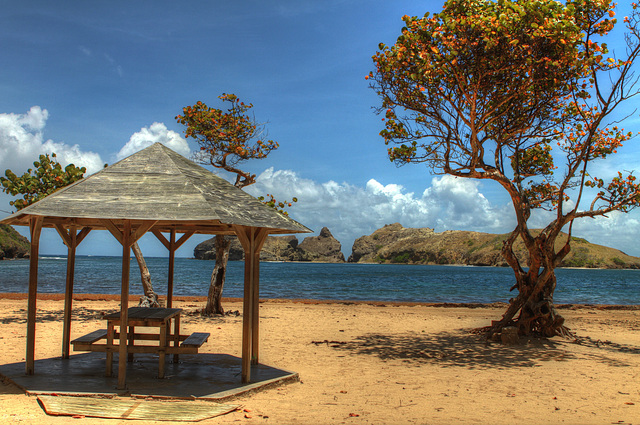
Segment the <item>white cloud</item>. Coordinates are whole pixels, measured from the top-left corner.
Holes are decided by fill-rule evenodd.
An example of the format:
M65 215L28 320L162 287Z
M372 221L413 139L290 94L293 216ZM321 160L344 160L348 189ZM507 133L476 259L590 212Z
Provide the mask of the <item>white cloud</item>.
M618 249L629 255L640 256L640 246L637 241L640 240L640 210L635 210L628 213L616 211L610 213L604 216L593 218L584 218L576 219L573 223L572 232L572 236L583 238L594 244L602 245ZM556 212L536 211L532 216L530 223L530 227L535 228L542 228L549 224L555 217ZM566 225L563 231L569 231Z
M4 174L4 170L9 169L19 175L25 172L29 168L33 168L33 162L37 160L40 154L56 152L58 163L65 165L72 163L79 167L87 167L87 174L91 174L103 168L104 163L97 153L84 151L77 145L72 146L62 143L44 139L44 131L49 114L47 110L37 106L32 106L28 112L24 114L6 113L0 114L0 173ZM0 192L0 217L14 210L9 205L9 201L15 198Z
M640 240L640 214L636 211L629 213L615 212L609 213L607 217L599 217L595 219L585 219L576 221L573 228L573 234L584 238L593 243L617 248L630 255L640 256L640 248L637 241Z
M48 117L48 111L37 106L33 106L26 114L0 114L0 170L10 169L17 173L25 172L28 168L33 167L33 163L40 154L55 152L59 163L65 165L71 162L80 167L85 166L88 174L98 171L103 167L104 163L97 153L82 151L78 145L71 146L67 144L44 139L43 133Z
M290 216L317 232L324 226L328 227L336 238L343 244L343 252L350 253L353 242L358 237L369 234L383 225L398 222L407 227L432 227L437 231L450 230L470 230L490 232L507 232L514 224L507 207L495 207L478 191L479 182L445 176L432 178L432 187L426 189L421 196L405 191L403 186L396 184L384 185L371 178L364 187L331 181L320 183L302 178L294 171L269 168L257 177L257 183L246 189L255 196L271 194L278 199L289 200L295 196L299 200L290 210Z
M105 53L104 56L108 63L112 66L119 77L122 77L124 73L123 74L123 69L121 65L118 64L114 58L109 55Z
M116 158L118 161L135 153L157 142L161 143L180 154L187 157L191 156L191 151L186 140L177 132L170 130L162 123L155 122L148 127L145 127L132 135L130 139L117 154Z
M508 233L516 226L512 205L503 203L504 197L497 203L492 203L481 191L481 181L444 176L432 178L430 187L426 188L421 196L408 191L400 184L383 184L372 178L363 187L332 181L321 183L300 177L295 171L269 168L259 175L256 183L246 189L255 196L271 194L280 200L289 200L294 196L300 200L289 209L291 217L317 232L325 225L342 244L343 252L349 256L354 239L369 234L386 224L398 222L407 227L430 227L439 232L446 230L467 230L494 233ZM574 222L573 235L587 239L591 242L620 249L628 254L640 256L640 248L637 243L640 238L640 210L627 214L617 212L597 219L581 219ZM536 211L530 221L530 228L545 227L553 218L554 213ZM299 235L300 241L308 235Z

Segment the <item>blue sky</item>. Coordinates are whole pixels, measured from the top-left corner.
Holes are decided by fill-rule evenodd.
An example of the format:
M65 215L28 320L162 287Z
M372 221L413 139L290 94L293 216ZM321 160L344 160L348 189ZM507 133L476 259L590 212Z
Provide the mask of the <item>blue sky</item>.
M258 183L246 190L255 195L272 193L281 198L300 198L289 214L318 233L326 225L341 242L347 256L355 239L388 223L399 222L406 227L431 227L437 230L472 230L499 233L509 232L515 224L507 196L493 184L430 175L426 166L396 167L386 159L386 149L378 133L383 126L372 108L380 103L364 78L372 68L371 58L380 42L393 43L403 25L400 17L441 10L441 1L366 1L362 0L284 1L72 1L58 2L28 0L4 4L0 24L0 47L3 59L0 69L0 170L24 171L43 151L55 151L63 161L88 166L90 173L158 140L186 156L196 147L182 137L183 129L173 118L186 106L200 100L212 106L222 106L216 97L225 92L237 94L242 100L253 103L256 120L265 122L271 138L281 143L268 159L247 164L247 169L259 175ZM575 235L620 249L632 255L640 255L638 212L575 225ZM79 253L119 255L119 247L106 232L96 232L80 246ZM637 169L636 139L609 168ZM44 233L43 253L65 253L65 249L55 232ZM167 255L153 237L144 237L141 248L148 255ZM177 253L182 256L192 256L194 245L204 238L194 238ZM4 193L0 197L0 218L12 210ZM640 130L634 118L629 130Z

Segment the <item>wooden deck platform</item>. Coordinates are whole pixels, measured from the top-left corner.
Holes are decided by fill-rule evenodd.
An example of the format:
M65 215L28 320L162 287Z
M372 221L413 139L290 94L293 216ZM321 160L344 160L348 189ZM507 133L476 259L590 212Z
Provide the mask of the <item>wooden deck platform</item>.
M45 394L97 396L129 395L139 397L150 397L176 399L224 400L241 394L291 382L298 381L298 374L261 364L252 366L251 383L241 384L242 358L229 355L202 353L195 355L181 355L179 363L175 364L167 360L165 379L157 379L158 363L158 356L147 354L136 355L134 362L128 364L127 372L127 390L117 390L118 379L115 373L113 377L104 377L105 353L89 352L70 356L70 359L54 358L35 360L35 375L25 375L25 362L0 365L0 376L8 379L24 390L28 394L36 395Z

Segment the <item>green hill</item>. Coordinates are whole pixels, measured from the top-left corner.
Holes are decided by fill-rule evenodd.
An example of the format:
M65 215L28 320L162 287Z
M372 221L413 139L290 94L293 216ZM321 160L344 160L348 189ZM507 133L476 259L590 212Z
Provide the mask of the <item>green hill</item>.
M6 259L25 258L29 258L30 244L28 239L21 235L14 229L10 226L6 225L0 225L0 260Z
M398 223L394 223L377 230L370 235L361 237L354 242L353 251L348 262L372 263L439 264L474 265L481 266L508 266L501 254L502 244L509 234L494 234L466 231L448 231L437 233L428 228L405 228ZM640 268L640 258L627 255L620 250L591 243L582 238L572 237L571 250L560 267L614 268ZM513 246L521 264L526 264L528 253L519 239ZM566 240L567 234L562 234L556 242L556 250L559 250Z

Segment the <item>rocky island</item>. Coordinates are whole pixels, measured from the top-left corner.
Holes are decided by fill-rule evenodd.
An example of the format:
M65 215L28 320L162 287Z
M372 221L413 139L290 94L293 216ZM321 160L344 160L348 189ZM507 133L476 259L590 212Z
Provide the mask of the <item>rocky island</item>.
M502 244L509 234L494 234L466 231L446 231L439 233L429 228L405 228L399 223L394 223L377 230L370 235L358 238L354 243L349 262L358 263L446 264L508 267L501 253ZM616 249L590 243L583 238L571 237L571 251L560 267L617 268L640 268L640 258L630 256ZM523 242L519 240L513 245L521 263L526 264L527 255ZM560 248L568 235L562 234L556 242L556 249Z
M327 227L323 227L318 237L306 237L300 244L296 236L268 236L260 254L260 260L265 261L291 261L341 263L345 262L345 258L341 250L341 244L333 236ZM215 259L214 238L201 242L194 250L194 258L199 259L209 260ZM232 241L229 256L230 261L244 260L244 252L237 238L231 237Z

